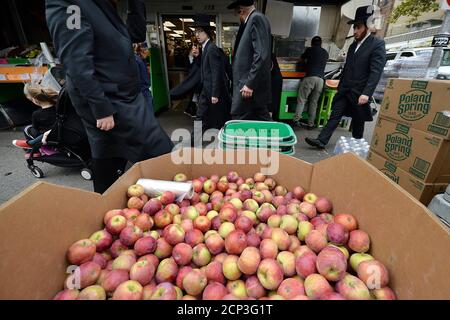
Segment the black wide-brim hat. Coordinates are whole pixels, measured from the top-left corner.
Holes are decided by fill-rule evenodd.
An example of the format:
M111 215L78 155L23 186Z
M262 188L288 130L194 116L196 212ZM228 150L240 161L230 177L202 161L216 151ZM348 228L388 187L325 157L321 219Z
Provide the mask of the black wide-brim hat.
M368 6L359 7L356 12L355 19L348 22L349 25L353 25L358 23L362 23L366 24L368 20L374 13L374 6L370 5Z
M197 14L194 19L194 24L191 26L195 28L214 29L215 28L211 26L211 18L209 15L201 14Z
M242 6L246 7L254 5L255 1L253 0L237 0L230 4L227 8L231 10L237 8L238 6Z

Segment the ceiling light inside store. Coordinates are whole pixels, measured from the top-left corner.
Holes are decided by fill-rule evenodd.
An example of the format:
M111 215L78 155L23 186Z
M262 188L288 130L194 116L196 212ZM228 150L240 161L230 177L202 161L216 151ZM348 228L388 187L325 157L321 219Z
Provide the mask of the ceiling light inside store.
M184 23L188 22L186 23L192 23L195 21L191 18L180 18L180 20L186 22Z
M184 31L182 30L173 30L175 33L183 35L181 34L184 34Z
M210 26L215 27L216 27L216 24L214 22L210 22Z
M226 31L230 31L231 29L231 27L223 27L223 30Z
M176 38L181 38L182 36L176 33L172 33L174 34L169 34L172 36Z
M173 28L177 26L176 25L169 21L165 21L167 22L164 22L164 26L167 27Z
M171 32L173 30L165 26L164 29L164 31L169 32Z

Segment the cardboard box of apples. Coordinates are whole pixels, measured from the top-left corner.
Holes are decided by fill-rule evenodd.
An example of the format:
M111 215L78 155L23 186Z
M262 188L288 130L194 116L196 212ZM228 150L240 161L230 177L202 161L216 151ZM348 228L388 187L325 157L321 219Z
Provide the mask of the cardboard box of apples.
M343 155L313 165L281 155L279 174L269 177L260 174L261 165L176 165L166 156L136 165L103 195L39 183L0 208L0 276L2 284L0 298L13 299L215 299L448 299L450 283L446 275L450 264L450 256L441 253L450 250L450 234L428 210L371 166L353 155ZM193 199L176 202L173 192L166 192L156 198L149 198L135 181L144 178L185 181L192 179L195 192Z

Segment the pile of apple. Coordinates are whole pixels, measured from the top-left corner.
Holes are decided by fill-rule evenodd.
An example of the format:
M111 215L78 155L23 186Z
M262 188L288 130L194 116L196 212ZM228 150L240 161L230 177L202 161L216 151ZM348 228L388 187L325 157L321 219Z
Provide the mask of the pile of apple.
M55 299L122 300L172 300L181 299L228 300L247 299L334 300L395 299L395 294L389 287L389 273L385 266L368 254L370 247L370 235L359 229L356 219L349 213L332 214L333 209L331 201L297 187L290 192L271 178L259 173L245 180L234 171L225 176L202 177L192 181L195 192L193 199L176 202L175 193L165 192L159 197L150 199L139 184L128 188L128 208L110 211L104 216L105 229L95 233L89 238L74 243L67 252L68 263L79 267L65 280L65 289L56 295ZM187 181L185 174L177 174L174 181Z

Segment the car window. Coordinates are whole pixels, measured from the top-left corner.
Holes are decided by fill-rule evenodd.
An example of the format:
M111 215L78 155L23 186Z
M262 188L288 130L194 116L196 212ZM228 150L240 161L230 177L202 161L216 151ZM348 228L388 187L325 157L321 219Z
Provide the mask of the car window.
M444 66L450 66L450 50L444 50L443 58L442 61L441 65Z
M403 52L401 55L402 58L412 57L415 55L411 52Z
M419 50L417 51L416 52L417 56L420 57L429 57L433 54L433 50Z

